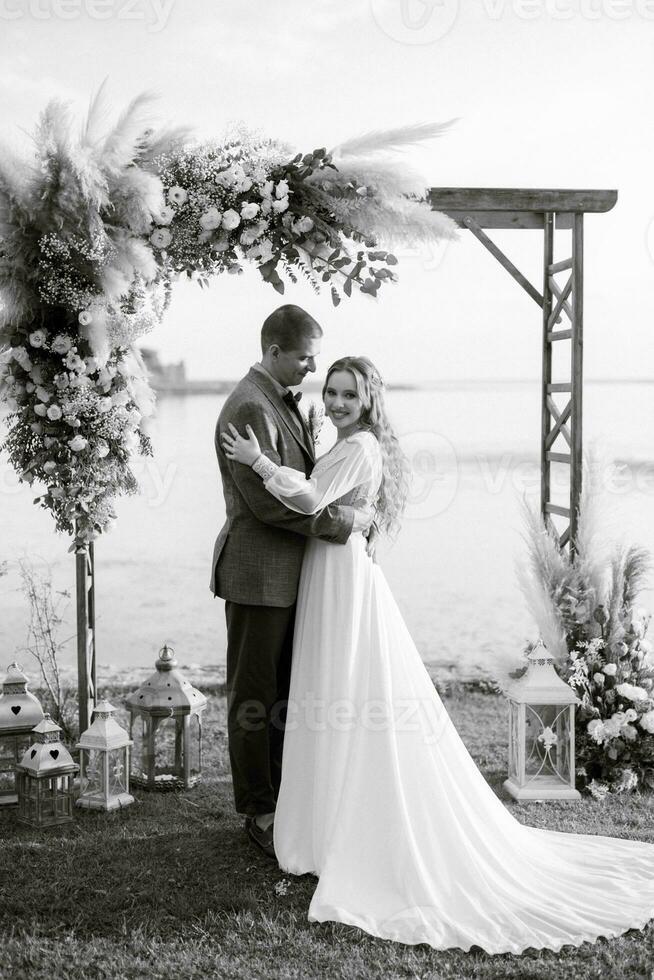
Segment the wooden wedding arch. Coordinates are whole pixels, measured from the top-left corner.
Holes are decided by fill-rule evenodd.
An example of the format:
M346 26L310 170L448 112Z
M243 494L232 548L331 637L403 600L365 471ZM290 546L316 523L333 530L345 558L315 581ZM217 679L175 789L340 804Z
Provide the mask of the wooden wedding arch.
M544 520L555 529L562 547L573 549L582 476L583 310L583 258L584 214L610 211L617 201L617 190L432 188L428 194L432 209L448 214L462 228L469 230L540 307L542 313L541 446L541 510ZM96 699L95 588L94 551L92 543L76 555L78 687L80 732L87 728ZM483 229L524 229L541 231L543 238L543 272L541 289L536 288L492 240ZM569 492L565 507L552 500L552 463L567 467ZM569 344L568 370L565 379L554 381L553 366L554 344ZM569 256L554 262L554 229L571 230ZM565 283L556 277L567 274Z

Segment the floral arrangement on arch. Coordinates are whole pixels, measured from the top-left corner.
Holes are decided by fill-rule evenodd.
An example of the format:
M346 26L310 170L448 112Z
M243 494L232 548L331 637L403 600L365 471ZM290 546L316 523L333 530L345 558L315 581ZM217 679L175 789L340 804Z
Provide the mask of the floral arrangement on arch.
M654 648L647 638L650 613L637 603L651 565L649 553L636 546L608 545L601 530L606 524L600 489L600 463L590 459L585 464L575 553L573 557L559 547L557 533L545 527L539 514L526 507L528 562L517 570L521 586L546 647L555 658L560 676L570 685L580 700L576 715L576 746L577 786L600 800L608 793L631 792L639 788L654 789Z
M328 283L335 304L356 289L371 296L396 278L390 244L410 244L456 237L456 227L449 218L429 209L421 176L399 164L394 151L439 134L446 126L421 126L370 134L342 144L329 154L324 148L292 157L284 144L237 129L221 142L190 143L186 130L153 128L151 96L138 96L108 129L106 100L103 88L92 101L86 121L79 131L68 107L54 101L44 110L35 134L33 160L18 160L0 155L0 399L8 409L9 432L2 446L22 481L43 487L34 501L53 514L57 529L75 535L71 550L84 546L112 525L115 497L139 490L129 462L134 452L152 453L147 424L156 404L136 342L162 320L175 280L184 275L204 286L216 273L240 274L244 262L254 263L263 279L283 294L285 274L291 282L305 277L316 290Z

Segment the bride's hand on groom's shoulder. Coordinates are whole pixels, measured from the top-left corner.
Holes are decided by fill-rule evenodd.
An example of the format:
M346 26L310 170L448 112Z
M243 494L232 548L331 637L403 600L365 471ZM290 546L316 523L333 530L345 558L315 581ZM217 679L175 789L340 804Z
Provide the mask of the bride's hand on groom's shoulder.
M261 454L260 444L251 426L246 424L246 437L241 436L233 424L229 423L230 433L223 432L221 438L225 455L231 460L250 466L256 461Z

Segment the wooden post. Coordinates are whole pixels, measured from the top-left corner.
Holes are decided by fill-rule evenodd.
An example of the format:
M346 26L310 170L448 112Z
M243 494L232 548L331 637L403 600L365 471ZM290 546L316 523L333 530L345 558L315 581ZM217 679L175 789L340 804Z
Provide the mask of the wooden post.
M79 725L80 734L88 728L96 701L96 659L95 636L95 586L93 541L85 548L81 548L76 551L76 585L77 631L78 695Z
M574 214L572 233L572 336L571 369L572 388L571 397L571 441L570 510L570 549L574 553L578 519L578 510L581 492L583 468L582 417L583 382L583 213Z
M550 283L550 270L553 260L554 238L554 216L551 211L544 214L544 250L542 340L541 416L541 514L545 523L550 523L546 508L550 500L550 461L548 457L548 438L550 430L550 386L552 382L552 347L548 338L549 330L549 321L552 310L552 293Z

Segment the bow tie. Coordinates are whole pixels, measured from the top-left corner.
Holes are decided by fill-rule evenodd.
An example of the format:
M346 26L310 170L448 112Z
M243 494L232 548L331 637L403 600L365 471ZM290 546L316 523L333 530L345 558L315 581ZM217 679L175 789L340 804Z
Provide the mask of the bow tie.
M292 408L297 406L300 401L302 397L302 392L293 393L289 389L283 396L282 400Z

